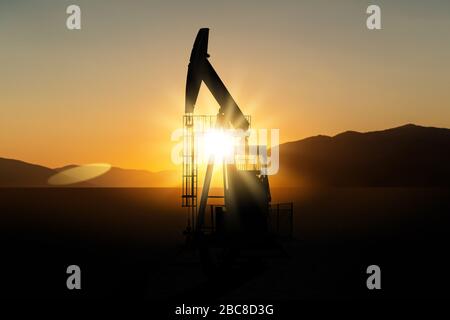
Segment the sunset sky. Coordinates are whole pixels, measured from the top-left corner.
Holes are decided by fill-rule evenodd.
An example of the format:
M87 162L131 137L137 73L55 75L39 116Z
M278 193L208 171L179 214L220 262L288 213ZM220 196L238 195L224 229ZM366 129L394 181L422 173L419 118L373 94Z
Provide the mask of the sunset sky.
M55 167L73 163L80 164L104 162L117 166L155 171L174 168L170 158L172 131L181 126L184 107L184 94L188 59L196 33L200 27L210 27L209 53L210 60L244 113L252 115L252 127L280 128L281 143L319 134L333 135L345 130L370 131L412 123L429 126L450 127L450 0L416 1L412 0L384 1L257 1L229 0L225 1L109 0L0 1L0 156ZM71 4L80 5L82 12L82 31L66 30L66 7ZM370 31L366 28L366 9L369 4L379 4L382 11L382 30ZM208 91L203 85L196 112L215 114L219 108Z

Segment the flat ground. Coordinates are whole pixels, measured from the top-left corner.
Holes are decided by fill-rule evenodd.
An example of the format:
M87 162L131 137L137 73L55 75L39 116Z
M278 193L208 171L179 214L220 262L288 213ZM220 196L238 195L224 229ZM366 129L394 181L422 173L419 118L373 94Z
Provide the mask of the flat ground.
M280 301L307 298L386 298L448 297L448 249L450 202L450 189L351 188L302 189L275 189L272 194L275 201L294 201L294 240L281 243L284 255L269 257L210 278L203 275L198 255L184 249L182 232L186 223L185 211L179 207L180 191L176 189L93 189L25 188L21 189L0 189L1 266L2 282L0 289L2 297L91 297L148 298L165 301L179 301L209 299L258 299ZM72 264L80 265L82 272L82 290L77 292L66 290L66 267ZM380 265L382 273L382 290L377 292L366 290L366 267L372 264Z

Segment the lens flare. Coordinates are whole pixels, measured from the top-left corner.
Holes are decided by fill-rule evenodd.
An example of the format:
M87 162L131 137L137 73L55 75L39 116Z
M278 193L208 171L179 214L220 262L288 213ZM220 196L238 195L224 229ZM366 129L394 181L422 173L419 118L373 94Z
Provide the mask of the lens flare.
M95 163L73 167L59 172L48 179L48 184L58 186L65 185L69 185L82 182L88 181L104 174L110 170L111 165L106 163Z

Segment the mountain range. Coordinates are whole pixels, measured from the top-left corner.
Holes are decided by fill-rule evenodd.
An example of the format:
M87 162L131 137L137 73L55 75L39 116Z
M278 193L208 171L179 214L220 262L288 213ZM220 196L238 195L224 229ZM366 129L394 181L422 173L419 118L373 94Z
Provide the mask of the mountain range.
M271 185L276 187L323 186L348 187L450 187L450 129L430 127L409 124L385 130L361 133L349 130L332 137L320 135L279 145L280 168L278 174L269 178ZM174 171L153 172L112 167L109 171L88 181L71 185L77 187L176 187L180 185L180 172ZM73 165L53 169L12 159L0 158L0 187L48 187L48 178L60 172L77 166Z
M325 185L330 186L347 187L450 187L450 129L417 126L412 124L408 124L403 126L380 131L362 133L353 131L347 131L332 137L319 135L301 140L280 145L280 172L271 180L276 184L295 186Z
M144 170L124 169L116 167L111 167L108 171L103 174L84 182L68 185L72 187L175 187L179 184L180 176L177 171L170 171L152 172ZM53 169L12 159L0 158L0 187L48 187L52 185L47 182L51 177L66 170L80 166L77 165L70 165Z

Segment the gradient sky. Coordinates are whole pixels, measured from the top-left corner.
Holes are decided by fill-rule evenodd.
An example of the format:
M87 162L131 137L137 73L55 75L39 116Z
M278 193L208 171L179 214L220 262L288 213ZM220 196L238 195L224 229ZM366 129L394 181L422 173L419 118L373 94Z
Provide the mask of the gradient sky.
M282 142L319 134L333 135L346 130L369 131L411 123L450 128L450 0L346 1L188 1L40 0L0 0L0 156L56 167L72 163L106 162L116 166L153 170L170 169L171 132L180 125L184 106L184 91L188 59L194 38L200 27L210 27L210 60L245 114L251 114L253 127L280 128ZM70 4L79 4L82 10L82 31L68 31L65 26L66 7ZM382 10L382 31L368 31L365 25L368 4L379 4ZM215 114L219 109L208 91L202 86L197 112Z

